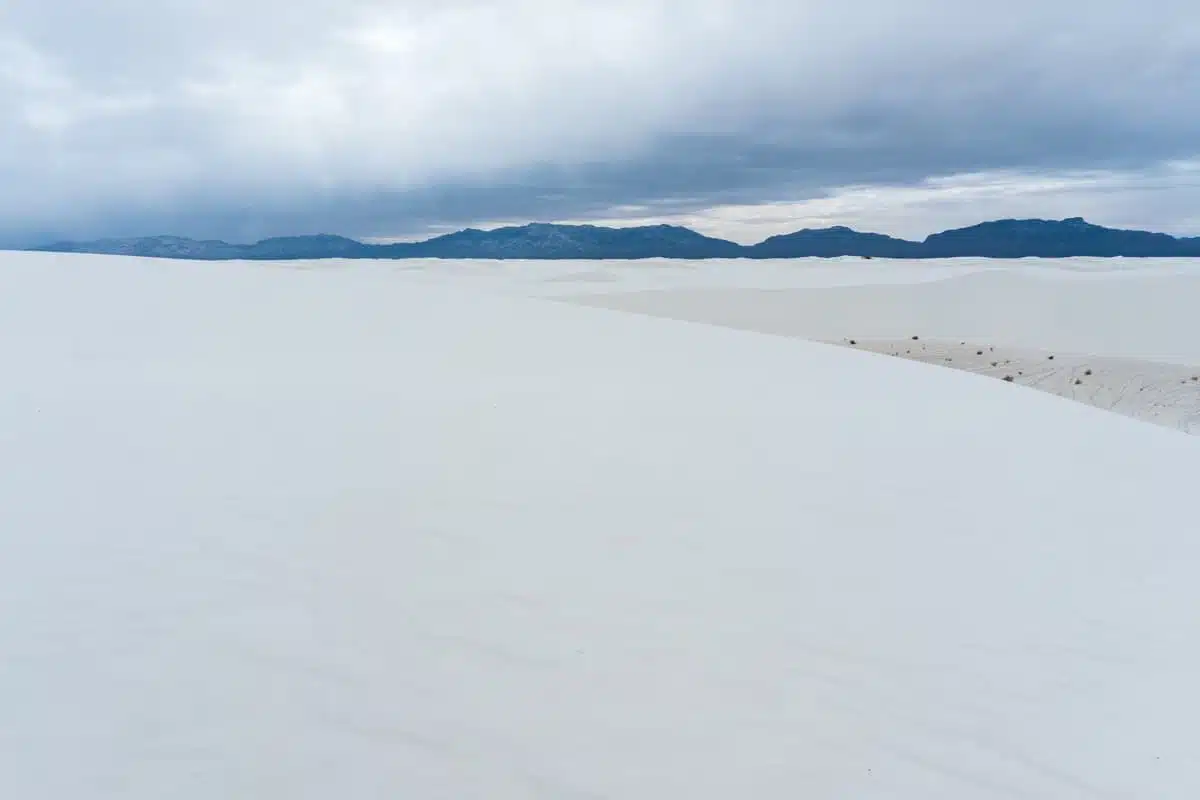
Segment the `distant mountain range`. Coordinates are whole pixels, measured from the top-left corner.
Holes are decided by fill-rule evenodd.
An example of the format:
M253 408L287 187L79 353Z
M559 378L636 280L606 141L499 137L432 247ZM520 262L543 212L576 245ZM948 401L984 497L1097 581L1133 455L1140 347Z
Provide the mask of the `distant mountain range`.
M1178 238L1166 234L1106 228L1077 217L1061 220L999 220L934 234L919 242L841 227L800 230L748 246L702 235L684 227L668 225L614 228L591 225L528 224L485 231L471 228L419 242L371 244L329 234L273 238L250 244L232 244L217 240L198 240L169 236L55 243L30 249L41 251L109 254L202 260L288 260L334 258L570 259L719 258L789 258L849 256L908 259L966 257L1012 258L1029 257L1200 257L1200 237Z

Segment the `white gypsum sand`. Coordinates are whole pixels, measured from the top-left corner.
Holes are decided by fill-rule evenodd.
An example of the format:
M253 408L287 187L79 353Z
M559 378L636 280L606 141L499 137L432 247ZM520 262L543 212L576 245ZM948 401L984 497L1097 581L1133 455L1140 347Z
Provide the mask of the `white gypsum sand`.
M1001 347L966 342L922 339L915 341L910 338L895 340L845 340L833 343L993 377L1192 434L1200 433L1200 368L1140 359L1073 355L1021 348Z
M855 342L858 348L1001 378L1122 414L1191 433L1200 432L1200 366L1200 279L1196 274L1142 274L1134 270L1096 274L1057 271L1042 275L1028 269L1001 267L932 281L835 287L771 288L690 287L574 296L566 299L582 304L840 344Z
M947 370L789 339L536 300L490 296L494 283L449 279L388 264L275 265L160 262L104 257L0 254L0 710L0 797L66 799L621 797L629 800L828 797L981 800L1200 796L1194 729L1199 713L1200 539L1192 535L1200 441L1104 412Z

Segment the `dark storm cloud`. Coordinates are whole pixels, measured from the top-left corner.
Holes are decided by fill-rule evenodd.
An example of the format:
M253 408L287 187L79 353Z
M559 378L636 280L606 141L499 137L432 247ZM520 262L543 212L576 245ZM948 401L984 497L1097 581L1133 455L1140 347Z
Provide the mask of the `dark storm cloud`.
M482 220L603 216L614 207L640 205L662 215L717 205L802 200L846 184L912 184L931 176L992 170L1144 169L1200 151L1200 16L1185 2L1016 2L981 5L940 0L844 2L521 2L334 2L325 0L157 3L11 0L0 13L0 230L9 236L174 233L243 239L320 230L367 236L399 235Z

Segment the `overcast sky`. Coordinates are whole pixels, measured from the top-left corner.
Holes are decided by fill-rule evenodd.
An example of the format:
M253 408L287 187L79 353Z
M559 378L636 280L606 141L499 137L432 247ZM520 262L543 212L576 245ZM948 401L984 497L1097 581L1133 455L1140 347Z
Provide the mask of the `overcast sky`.
M678 221L744 241L808 225L843 224L911 236L997 216L1085 216L1097 222L1200 234L1200 13L1192 0L1007 0L1003 3L956 0L605 0L4 0L0 5L0 240L168 233L235 240L320 231L375 238L410 237L452 228L538 220Z

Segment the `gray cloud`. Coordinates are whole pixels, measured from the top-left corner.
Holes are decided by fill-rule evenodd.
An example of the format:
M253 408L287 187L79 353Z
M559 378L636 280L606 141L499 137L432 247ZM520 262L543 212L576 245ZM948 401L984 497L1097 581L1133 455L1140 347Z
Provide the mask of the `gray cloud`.
M1200 131L1200 18L1186 2L1012 2L982 6L946 0L740 3L733 0L621 0L604 4L543 0L368 2L364 0L163 0L155 5L132 0L7 0L0 19L0 235L19 236L173 233L234 238L323 230L366 236L397 235L479 220L584 217L635 204L669 215L717 205L806 200L848 184L914 185L931 176L990 170L1118 169L1151 176L1162 161L1194 156Z

